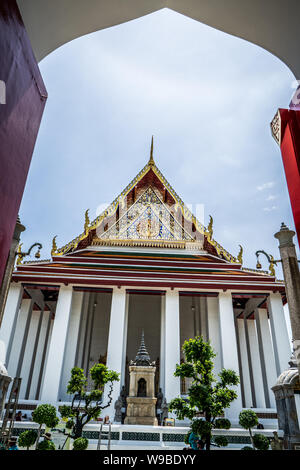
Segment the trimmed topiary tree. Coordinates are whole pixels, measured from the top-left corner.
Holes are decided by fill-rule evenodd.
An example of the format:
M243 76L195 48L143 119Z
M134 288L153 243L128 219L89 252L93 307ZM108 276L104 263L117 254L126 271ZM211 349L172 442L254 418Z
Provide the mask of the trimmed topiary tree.
M264 435L258 433L253 435L253 444L256 450L268 450L269 448L270 443L268 438Z
M189 390L187 399L180 398L176 398L170 401L169 410L174 412L179 420L187 418L192 420L191 427L192 432L204 441L206 450L209 450L212 443L212 428L230 428L230 421L226 419L216 418L223 414L225 409L237 398L237 392L230 387L238 385L239 378L235 371L228 369L222 369L218 375L219 380L216 379L212 372L214 367L213 360L215 354L209 342L205 342L202 337L198 336L183 343L183 350L186 361L182 364L177 364L174 375L183 378L193 378L192 384ZM223 435L219 442L224 445L226 439ZM204 414L204 419L196 417L200 414Z
M37 450L41 451L50 450L56 450L55 444L50 440L44 439L46 440L41 441L37 446Z
M37 439L38 434L36 430L30 429L31 430L27 430L21 433L18 439L18 443L19 447L25 447L28 451L30 447L34 445Z
M78 451L86 450L89 442L87 438L80 437L80 438L75 439L73 443L73 450L80 450Z
M239 424L245 429L249 430L250 439L253 447L251 449L247 446L241 450L269 450L269 439L262 434L257 433L253 434L251 429L258 425L258 419L256 413L252 410L248 409L240 412L239 417Z
M51 428L53 428L58 425L59 419L56 413L56 409L53 405L47 404L41 404L33 411L32 416L33 421L39 424L37 440L36 441L36 450L38 447L39 441L41 433L42 426L44 423L47 427Z
M113 382L119 381L119 374L112 370L109 370L104 364L98 363L93 366L90 370L90 375L93 383L93 387L91 391L87 392L87 379L83 370L78 367L74 367L71 371L71 376L67 390L69 394L74 394L71 405L63 405L59 408L62 418L68 419L68 427L70 430L69 436L74 439L81 437L84 426L93 419L98 418L102 410L110 406L112 399ZM108 395L108 403L102 404L103 389L105 384L109 384L110 388Z

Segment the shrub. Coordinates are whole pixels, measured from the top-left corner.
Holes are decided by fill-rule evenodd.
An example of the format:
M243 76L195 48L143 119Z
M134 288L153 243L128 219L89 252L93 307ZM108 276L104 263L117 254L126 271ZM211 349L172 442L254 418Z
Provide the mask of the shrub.
M203 439L208 435L211 433L212 425L211 423L207 421L200 418L201 419L194 419L191 424L191 429L194 434L199 436Z
M54 450L56 449L54 443L52 441L45 439L45 440L40 442L37 447L37 450L43 450L41 451L48 450Z
M35 444L37 437L38 434L37 431L32 429L33 430L28 430L21 433L18 439L18 445L21 447L26 447L28 451L28 449Z
M73 450L86 450L89 442L87 438L80 437L80 438L75 439L73 443Z
M215 436L214 439L215 444L221 447L226 447L228 445L228 441L226 437L224 436Z
M252 451L255 450L253 447L249 446L245 446L240 450L247 450L245 451L252 450Z
M261 450L268 450L269 448L269 440L265 435L261 434L254 434L253 437L253 444L256 449Z
M220 418L215 420L215 425L213 426L217 429L230 429L231 425L231 421L225 418Z

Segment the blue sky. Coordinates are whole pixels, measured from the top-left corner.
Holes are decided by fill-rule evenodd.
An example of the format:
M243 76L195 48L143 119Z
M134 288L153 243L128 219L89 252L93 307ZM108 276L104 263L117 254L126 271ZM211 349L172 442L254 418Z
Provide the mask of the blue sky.
M169 10L165 9L148 16L77 39L63 46L48 56L39 64L49 95L39 133L19 215L27 228L22 237L24 250L35 241L43 243L42 258L49 258L53 236L57 234L57 246L62 246L83 231L85 209L89 208L91 220L95 217L99 206L110 203L140 170L149 158L151 136L154 135L154 157L158 166L175 190L187 204L204 204L204 225L208 223L210 213L214 219L214 238L233 254L237 255L240 243L244 248L244 266L255 267L257 249L264 249L278 258L277 240L273 237L283 220L290 228L294 226L279 148L271 136L269 125L278 107L288 107L292 92L293 74L280 60L259 47L221 32Z

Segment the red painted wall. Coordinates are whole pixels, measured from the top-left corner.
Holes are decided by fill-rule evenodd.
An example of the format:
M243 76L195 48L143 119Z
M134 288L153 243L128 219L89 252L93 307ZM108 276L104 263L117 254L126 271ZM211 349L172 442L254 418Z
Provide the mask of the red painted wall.
M287 183L296 230L298 239L298 243L300 243L300 111L289 110L285 109L280 109L281 123L281 149L282 157Z
M0 282L1 282L21 201L35 143L47 96L46 90L15 0L0 0L0 80L5 82L6 92L6 104L0 104Z

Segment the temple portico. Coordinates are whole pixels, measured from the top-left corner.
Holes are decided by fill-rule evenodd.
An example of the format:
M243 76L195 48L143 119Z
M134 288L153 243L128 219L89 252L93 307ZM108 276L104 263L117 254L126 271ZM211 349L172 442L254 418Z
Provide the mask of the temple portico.
M6 309L15 314L15 328L7 342L9 356L6 365L11 375L21 375L24 380L19 398L57 404L71 400L66 391L71 368L76 365L87 371L96 361L104 362L110 368L120 373L120 381L114 388L112 405L107 411L113 419L115 402L124 384L128 394L129 379L128 365L138 346L140 333L144 328L149 353L157 363L157 371L155 380L156 394L160 386L168 402L173 398L186 394L189 385L173 375L177 363L184 359L181 350L183 341L199 334L210 341L216 353L215 366L216 375L223 367L234 369L240 375L241 383L238 389L239 398L229 412L232 420L242 408L252 407L267 411L275 408L274 396L270 388L277 376L275 344L284 356L287 365L291 353L286 326L282 322L279 314L280 302L283 316L283 308L280 295L259 293L238 295L230 291L208 292L169 289L157 291L122 287L106 288L92 288L76 286L48 286L47 290L24 285L21 289L23 296L21 303L15 291L10 297ZM57 299L41 305L37 303L43 291ZM239 308L240 297L245 305L244 309Z

